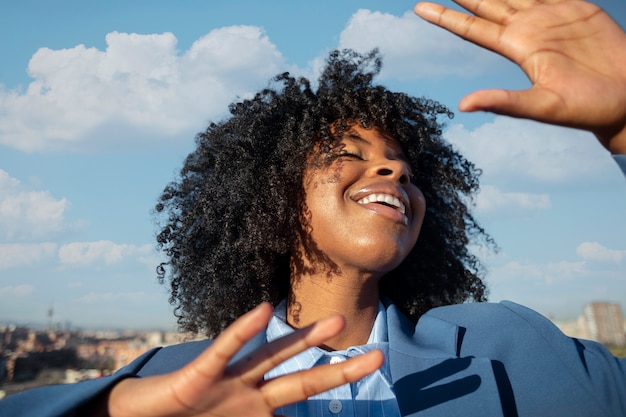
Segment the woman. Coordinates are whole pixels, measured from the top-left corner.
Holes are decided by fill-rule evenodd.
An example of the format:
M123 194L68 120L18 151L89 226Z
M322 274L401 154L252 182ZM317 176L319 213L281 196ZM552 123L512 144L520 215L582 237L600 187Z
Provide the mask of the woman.
M0 403L12 415L69 415L73 412L119 416L323 414L424 415L625 415L626 367L597 344L567 338L535 313L514 304L456 304L427 311L431 307L485 297L477 263L465 249L469 239L484 236L467 211L456 191L469 194L476 188L474 168L440 140L436 116L446 110L369 84L377 62L334 56L316 94L305 83L283 77L283 91L266 91L253 100L233 107L233 117L260 113L259 123L236 127L250 131L250 137L262 137L274 117L281 117L281 132L266 132L301 143L291 149L246 140L227 122L209 127L186 163L181 180L165 190L161 207L169 215L159 239L170 258L161 275L172 282L172 297L182 326L220 335L212 342L189 343L148 353L112 378L73 386L48 388ZM534 84L524 92L484 91L468 95L459 106L464 111L486 110L591 130L612 153L626 153L626 34L605 14L592 4L571 0L464 0L458 2L476 15L472 17L428 3L415 6L419 16L518 62ZM232 186L203 187L205 178L222 170ZM245 179L239 175L260 175L264 188L233 187ZM277 304L275 315L266 302L228 324L263 298ZM268 240L263 231L272 226L280 230ZM236 206L204 204L219 198ZM259 274L258 280L249 280L249 268ZM362 68L367 63L375 62L373 72ZM231 160L236 160L241 169L233 171Z

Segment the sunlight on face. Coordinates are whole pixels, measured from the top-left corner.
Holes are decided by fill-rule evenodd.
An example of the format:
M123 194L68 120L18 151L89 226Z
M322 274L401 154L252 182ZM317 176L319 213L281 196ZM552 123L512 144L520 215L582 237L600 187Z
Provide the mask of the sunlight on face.
M305 169L303 186L304 198L303 223L310 238L309 243L303 252L310 265L315 257L312 252L322 252L341 273L352 272L380 277L400 264L408 254L417 240L425 212L425 202L423 194L410 180L410 167L398 142L377 129L367 129L353 124L333 148L330 163L321 167L313 164Z

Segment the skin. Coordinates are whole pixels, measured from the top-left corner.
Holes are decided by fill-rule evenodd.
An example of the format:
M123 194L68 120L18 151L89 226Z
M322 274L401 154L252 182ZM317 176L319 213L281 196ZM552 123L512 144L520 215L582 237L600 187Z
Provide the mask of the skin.
M310 259L298 260L310 266L304 276L297 276L293 271L288 321L294 328L305 326L331 314L342 314L348 323L346 331L326 342L327 348L344 349L367 342L378 308L379 297L378 284L381 277L401 263L416 243L425 213L425 199L419 188L410 182L410 168L399 144L391 137L376 129L366 129L354 124L334 148L335 157L330 165L318 168L310 167L305 169L303 186L308 216L306 220L317 249L325 253L335 267L331 269L317 265ZM389 206L363 200L372 195L387 197L392 204L403 204L404 212ZM304 248L294 252L307 254L308 250ZM393 196L402 202L394 201Z
M532 87L522 91L515 91L498 89L477 91L463 98L459 105L461 111L485 111L587 130L595 134L602 145L613 153L626 153L626 35L616 23L596 5L576 0L458 0L455 2L475 15L468 15L431 3L418 3L413 10L418 16L463 38L493 51L518 64L532 82Z
M342 363L303 371L261 383L262 375L277 364L310 346L342 347L351 341L363 341L371 328L374 315L374 284L383 272L399 259L408 243L398 228L387 226L388 235L372 224L371 239L397 239L396 248L377 248L373 257L364 259L358 268L342 250L335 251L313 228L315 244L325 247L331 259L338 264L342 276L332 277L333 291L325 279L298 280L309 284L294 285L293 294L302 307L296 332L260 348L242 361L229 365L229 361L244 344L265 327L272 313L270 305L263 304L240 318L218 337L210 348L184 368L167 375L138 379L126 379L116 385L97 407L103 416L270 416L275 408L285 404L303 400L312 395L360 378L380 367L383 359L381 353L376 351ZM522 91L494 90L479 91L464 97L459 106L461 111L487 111L589 130L594 133L602 145L613 153L626 153L626 35L612 19L594 5L574 0L458 0L472 15L454 11L432 3L419 3L414 11L424 19L508 58L520 66L532 81L532 88ZM317 316L328 316L308 326L304 325L319 318L309 312L314 305L309 293L326 296L325 310ZM341 181L361 181L365 174L352 178L352 161L344 161ZM317 212L311 218L317 224L323 220ZM308 192L313 205L314 187ZM339 209L343 204L337 196L335 203ZM369 236L364 237L365 246L369 245ZM364 314L362 318L357 317L356 311Z
M263 382L263 375L284 360L312 346L316 346L339 333L346 326L342 316L335 315L266 345L249 356L229 366L228 362L243 345L266 326L272 314L272 307L268 304L262 304L237 320L215 340L214 344L188 365L175 372L165 375L138 379L132 378L126 379L117 384L105 400L107 407L106 413L100 415L124 416L271 416L273 409L343 384L360 379L381 366L383 358L379 350L338 364L325 366Z

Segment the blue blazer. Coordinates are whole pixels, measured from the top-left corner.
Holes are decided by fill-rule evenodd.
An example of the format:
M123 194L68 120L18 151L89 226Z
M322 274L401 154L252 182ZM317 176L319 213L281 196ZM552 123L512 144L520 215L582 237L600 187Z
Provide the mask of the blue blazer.
M570 338L564 335L548 320L534 311L510 302L465 304L436 308L423 315L415 327L392 304L386 305L389 334L389 363L399 408L404 416L486 416L527 417L626 416L626 359L616 359L599 343ZM200 341L153 349L110 377L75 384L46 387L25 392L0 401L0 416L73 416L81 406L91 401L123 378L163 374L179 368L189 362L210 345L211 341ZM241 351L240 356L266 342L265 334L260 334Z

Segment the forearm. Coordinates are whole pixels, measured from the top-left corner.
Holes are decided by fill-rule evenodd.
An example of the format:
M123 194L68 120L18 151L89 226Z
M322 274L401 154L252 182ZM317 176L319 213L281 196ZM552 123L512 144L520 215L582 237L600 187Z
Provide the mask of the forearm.
M0 416L25 417L53 417L75 415L107 415L105 410L105 414L98 414L94 412L101 405L101 400L114 385L127 376L118 374L117 376L107 377L71 384L56 385L33 389L4 399L0 403ZM89 408L89 413L82 413L78 411L88 410Z

